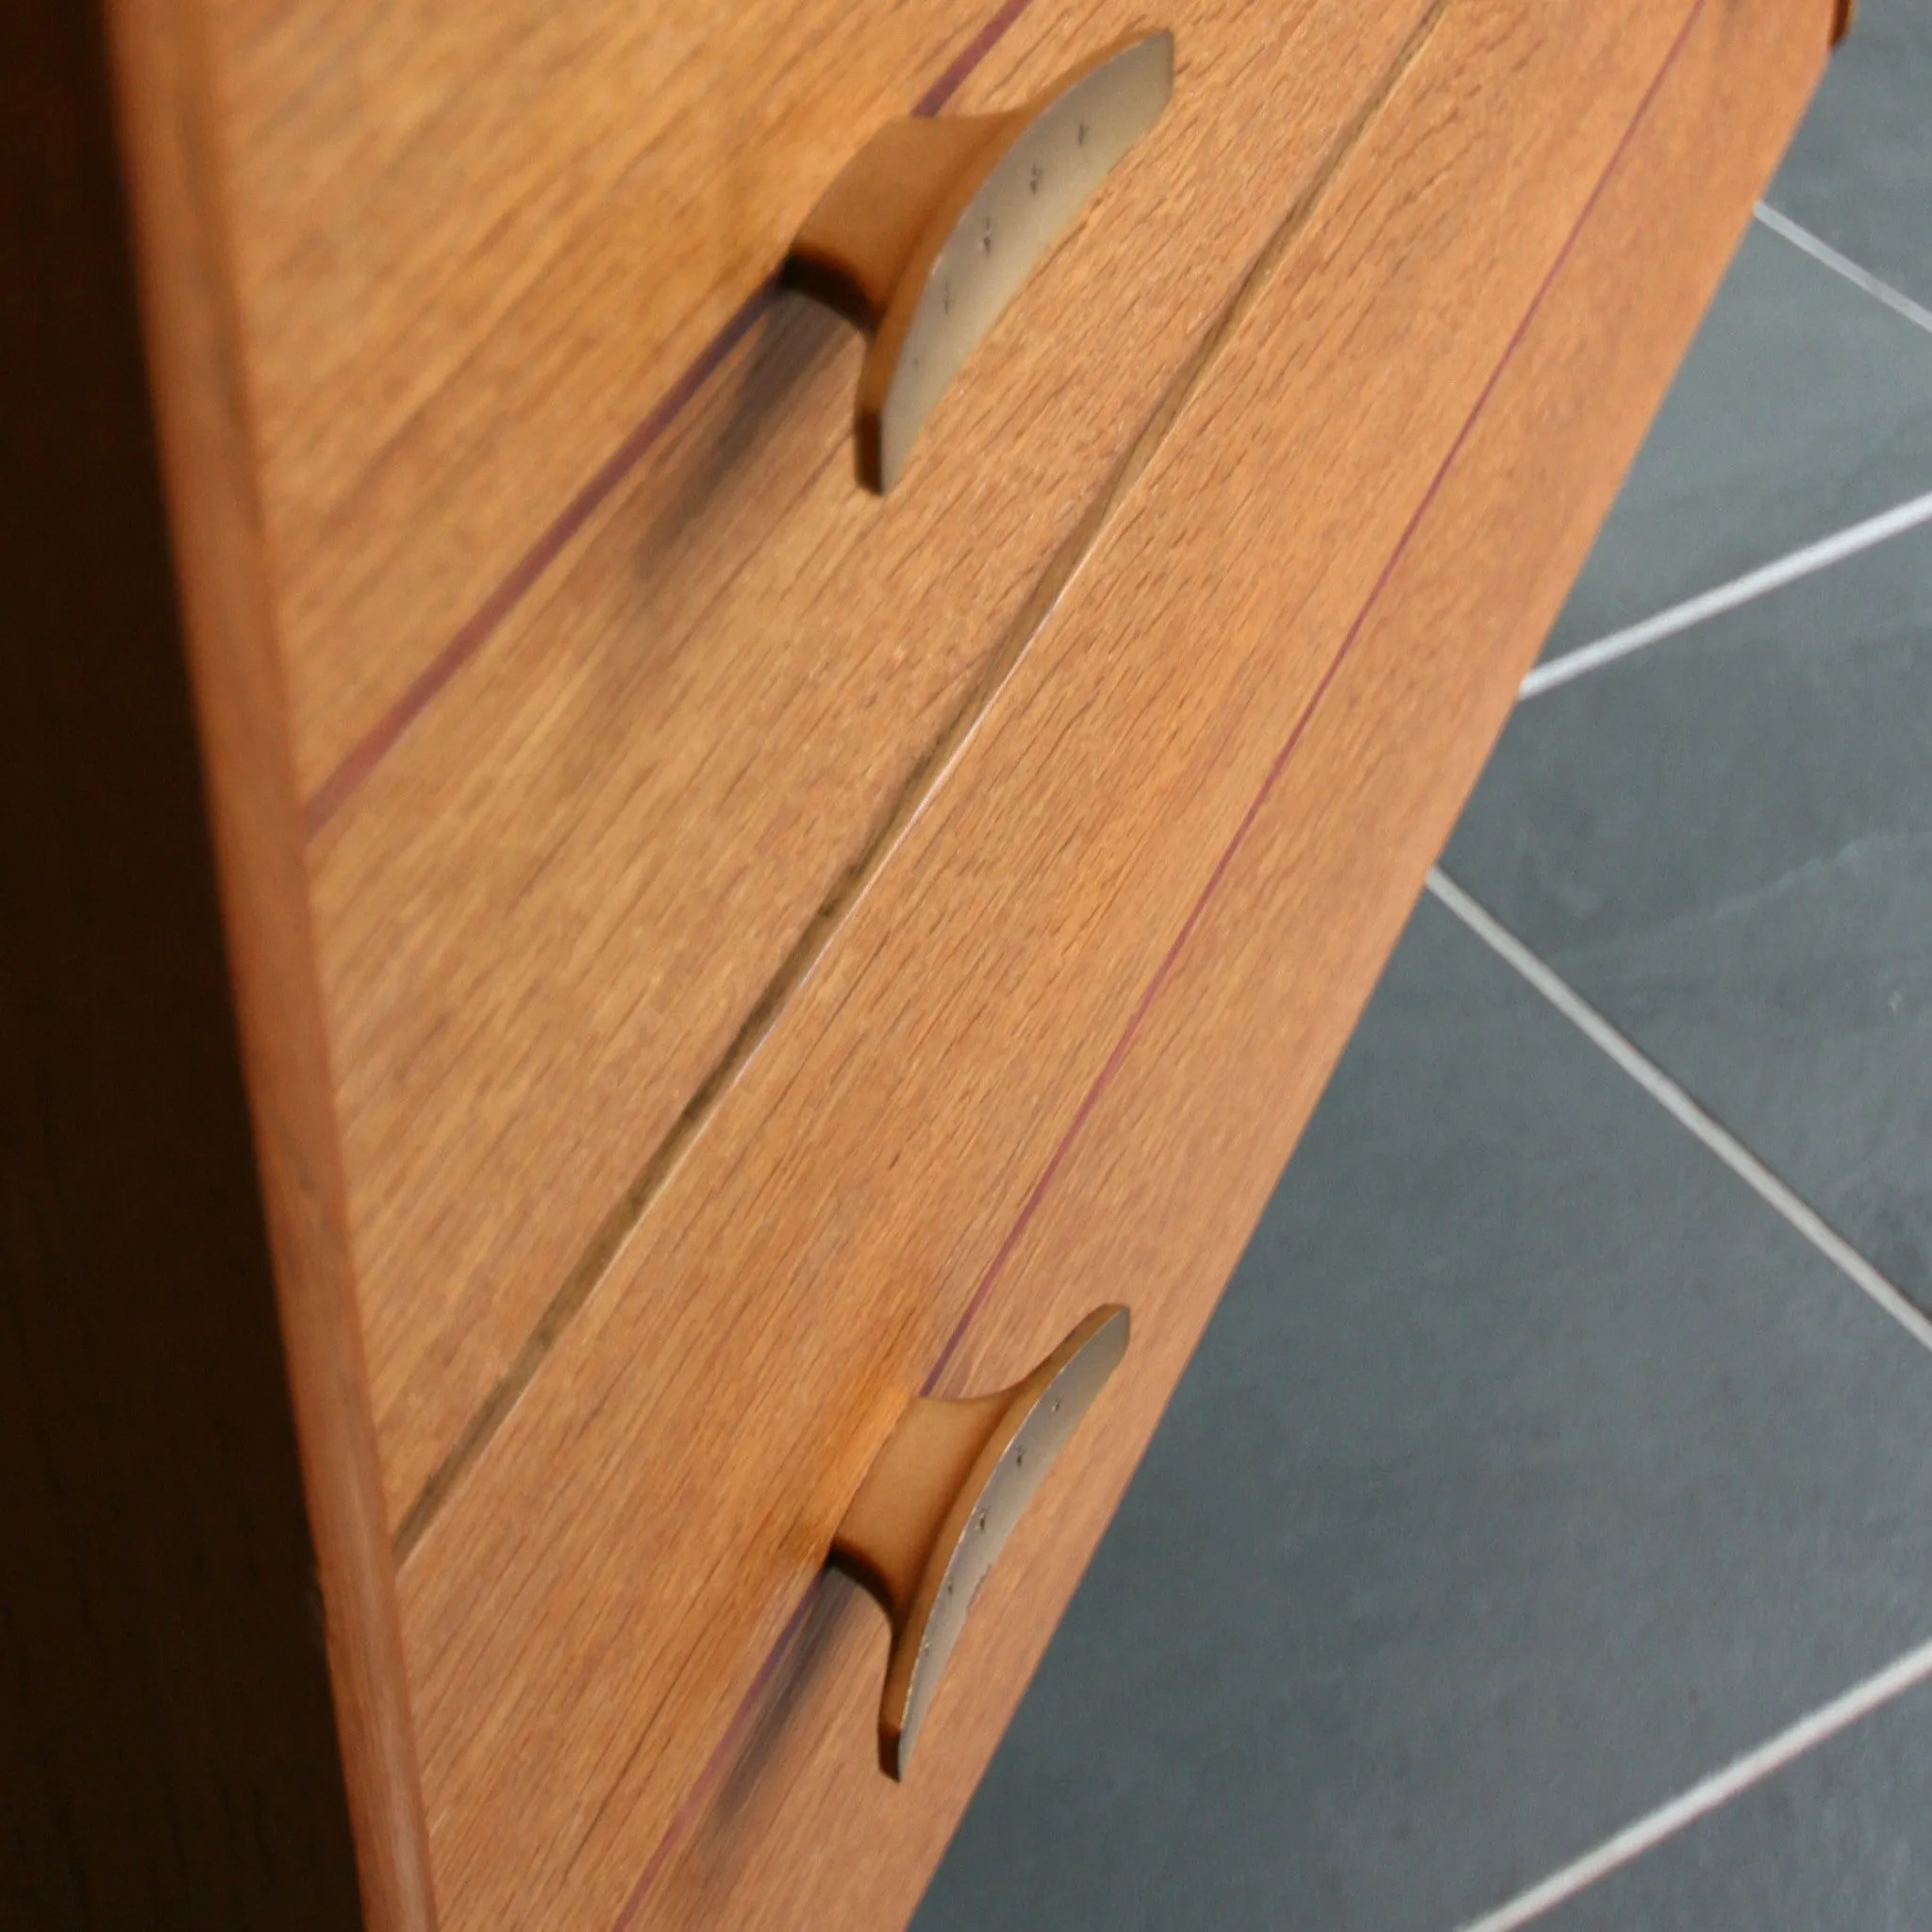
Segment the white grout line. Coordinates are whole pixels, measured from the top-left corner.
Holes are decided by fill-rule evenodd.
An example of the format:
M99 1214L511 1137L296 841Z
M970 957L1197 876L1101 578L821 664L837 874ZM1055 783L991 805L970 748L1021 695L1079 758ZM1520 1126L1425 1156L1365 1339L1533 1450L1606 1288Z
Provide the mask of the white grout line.
M1427 890L1480 939L1879 1307L1919 1342L1932 1351L1932 1321L1744 1145L1574 991L1569 985L1438 867L1428 874Z
M1932 1350L1932 1322L1749 1150L1439 867L1426 879L1429 892L1921 1344ZM1648 1851L1932 1675L1932 1641L1926 1642L1505 1904L1465 1925L1461 1932L1513 1932ZM1531 698L1931 521L1931 493L1825 538L1631 626L1533 669L1521 683L1519 698ZM1911 323L1932 334L1932 311L1892 288L1767 204L1758 203L1755 215L1761 224Z
M1481 1918L1466 1923L1460 1932L1512 1932L1707 1814L1891 1700L1932 1676L1932 1642L1926 1642L1659 1807L1631 1824L1591 1851Z
M1642 621L1533 668L1519 686L1519 699L1528 699L1852 557L1888 540L1932 522L1932 493L1927 493L1824 538Z
M1898 291L1767 203L1759 202L1755 210L1757 221L1922 329L1932 332L1932 311Z
M1865 549L1932 520L1932 496L1927 494L1832 535L1639 623L1530 670L1519 687L1519 699L1533 697L1857 554ZM1759 201L1754 214L1760 224L1917 326L1932 334L1932 311L1890 286L1768 204Z

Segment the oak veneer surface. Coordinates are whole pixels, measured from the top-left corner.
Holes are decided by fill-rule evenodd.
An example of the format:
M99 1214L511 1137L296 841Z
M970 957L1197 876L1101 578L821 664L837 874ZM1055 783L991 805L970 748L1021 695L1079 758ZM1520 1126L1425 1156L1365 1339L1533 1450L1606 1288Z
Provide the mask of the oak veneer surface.
M302 787L311 796L551 523L553 517L775 268L792 232L863 129L911 106L986 27L986 1L659 0L641 6L597 0L206 0L205 14L271 534Z
M426 1924L426 1877L407 1728L389 1556L375 1501L374 1435L362 1411L341 1244L308 1223L317 1176L291 1173L309 1156L332 1166L326 1068L301 1067L300 978L308 976L311 1047L322 1036L304 925L300 832L291 788L280 833L260 762L285 742L275 695L261 708L259 635L245 621L250 546L217 323L207 310L210 235L193 170L192 52L169 7L120 21L124 124L146 242L161 246L139 313L101 19L92 7L18 0L0 22L0 1924L16 1928L331 1927ZM176 496L172 550L147 382L152 370ZM277 990L278 1043L257 996L294 950L296 987ZM185 640L175 573L190 586Z
M560 1296L567 1303L608 1254L599 1231L637 1185L798 947L809 941L958 714L1038 617L1041 579L1085 542L1096 502L1269 238L1303 201L1398 68L1429 0L1305 0L1283 10L1237 0L1174 0L1179 68L1174 102L965 369L884 504L854 488L851 420L860 345L850 329L795 297L769 311L506 621L342 806L314 845L317 920L389 1509L400 1523ZM1092 0L1022 13L970 78L962 103L1015 101L1141 16L1124 0Z
M871 1744L887 1631L874 1604L835 1575L817 1583L758 1687L736 1714L695 1794L627 1903L627 1928L903 1924L940 1857L1198 1338L1199 1333L1507 713L1822 65L1821 6L1773 9L1706 0L1684 43L1323 691L1066 1143L945 1377L949 1390L997 1386L1104 1289L1132 1299L1137 1340L1091 1426L1075 1437L981 1594L905 1787L878 1776Z
M909 1390L945 1374L1028 1199L1301 717L1330 678L1345 641L1694 12L1690 0L1630 8L1454 0L1312 208L1268 257L1209 363L1056 605L862 885L837 930L643 1207L641 1219L504 1422L479 1446L403 1567L403 1607L441 1905L450 1926L611 1920L669 1830L822 1558L837 1519Z

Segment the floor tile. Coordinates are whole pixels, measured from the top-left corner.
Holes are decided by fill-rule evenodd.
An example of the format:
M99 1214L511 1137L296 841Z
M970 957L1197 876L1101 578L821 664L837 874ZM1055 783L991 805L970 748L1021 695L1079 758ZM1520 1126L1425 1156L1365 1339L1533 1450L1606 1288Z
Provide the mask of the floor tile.
M1932 489L1932 334L1925 333L1760 225L1753 224L1544 651L1545 658L1579 646Z
M1932 1362L1439 907L1423 905L921 1909L920 1929L1440 1931L1513 1893L1932 1631Z
M1923 1689L1882 1709L1535 1923L1541 1932L1922 1932L1932 1924L1932 1689Z
M1839 49L1804 125L1765 198L1867 270L1928 308L1932 306L1932 8L1924 0L1862 0L1855 30Z
M1520 707L1450 845L1449 872L1711 1110L1923 1307L1932 1309L1932 532L1918 532Z

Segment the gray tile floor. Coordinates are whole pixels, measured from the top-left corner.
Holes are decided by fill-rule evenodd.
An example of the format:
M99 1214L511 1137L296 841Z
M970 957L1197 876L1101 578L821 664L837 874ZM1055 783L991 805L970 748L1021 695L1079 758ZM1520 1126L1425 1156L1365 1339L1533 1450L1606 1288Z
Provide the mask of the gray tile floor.
M1475 797L916 1922L922 1931L1341 1928L1932 1929L1932 0L1869 0L1774 185Z

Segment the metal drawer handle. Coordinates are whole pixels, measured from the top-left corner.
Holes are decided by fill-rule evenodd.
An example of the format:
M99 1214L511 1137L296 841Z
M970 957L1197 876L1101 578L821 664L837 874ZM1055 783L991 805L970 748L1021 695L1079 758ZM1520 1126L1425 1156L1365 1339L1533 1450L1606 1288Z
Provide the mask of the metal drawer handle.
M1030 1375L1001 1393L964 1400L915 1399L879 1453L836 1533L830 1560L874 1594L891 1620L892 1641L878 1720L881 1768L895 1780L903 1778L921 1723L972 1603L998 1553L1060 1449L1124 1355L1131 1327L1126 1308L1108 1305L1091 1313Z
M1119 42L1064 76L1029 106L1002 114L898 120L883 126L834 181L801 227L785 266L789 285L828 304L873 337L858 387L857 419L858 479L880 493L891 488L922 424L976 342L999 317L1032 268L1095 187L1163 110L1173 89L1173 36L1164 31Z

